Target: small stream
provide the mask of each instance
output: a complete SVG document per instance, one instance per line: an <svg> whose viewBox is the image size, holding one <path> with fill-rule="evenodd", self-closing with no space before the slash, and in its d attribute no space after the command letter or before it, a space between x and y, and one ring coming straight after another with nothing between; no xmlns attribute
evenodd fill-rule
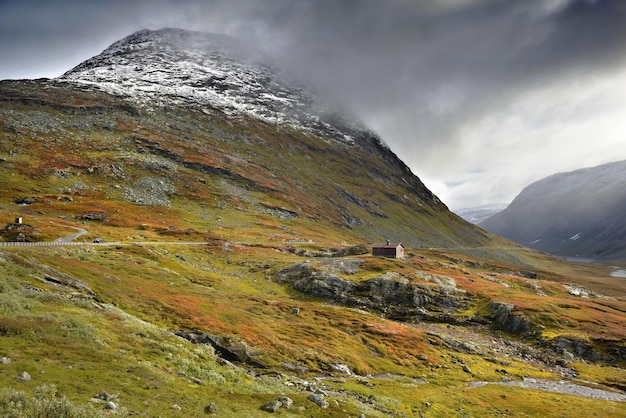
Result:
<svg viewBox="0 0 626 418"><path fill-rule="evenodd" d="M580 385L566 381L558 381L543 379L525 378L521 381L493 382L478 381L470 383L469 388L481 387L489 384L493 384L505 386L514 386L532 389L536 389L584 397L596 399L615 401L626 401L626 394L620 392L616 392Z"/></svg>

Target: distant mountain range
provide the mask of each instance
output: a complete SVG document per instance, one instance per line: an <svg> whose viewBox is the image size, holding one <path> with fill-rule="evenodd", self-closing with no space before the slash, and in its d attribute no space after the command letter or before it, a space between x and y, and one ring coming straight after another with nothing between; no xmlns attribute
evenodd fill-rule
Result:
<svg viewBox="0 0 626 418"><path fill-rule="evenodd" d="M565 257L580 257L596 259L626 259L626 161L619 161L591 168L587 168L553 175L532 184L525 188L506 209L479 223L479 226L489 231L527 246Z"/></svg>
<svg viewBox="0 0 626 418"><path fill-rule="evenodd" d="M478 207L465 208L454 210L455 213L461 217L469 222L474 224L478 224L494 215L499 212L505 209L508 205L503 203L504 204L494 204L478 206Z"/></svg>

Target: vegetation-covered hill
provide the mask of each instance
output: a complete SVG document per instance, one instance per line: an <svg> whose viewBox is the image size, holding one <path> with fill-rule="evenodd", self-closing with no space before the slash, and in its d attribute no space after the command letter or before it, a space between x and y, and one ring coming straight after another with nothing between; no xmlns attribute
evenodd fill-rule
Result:
<svg viewBox="0 0 626 418"><path fill-rule="evenodd" d="M351 142L326 126L314 131L184 102L151 106L74 81L33 80L0 82L0 224L3 241L49 242L78 233L77 245L0 246L0 389L0 409L6 416L47 416L107 415L253 417L274 414L281 416L545 416L555 413L582 418L600 409L610 416L626 415L626 344L623 324L626 310L623 279L611 278L612 267L573 265L496 238L455 216L373 135L362 129L351 129ZM387 239L405 242L408 256L403 260L372 258L369 245ZM561 379L573 380L578 386L560 384Z"/></svg>

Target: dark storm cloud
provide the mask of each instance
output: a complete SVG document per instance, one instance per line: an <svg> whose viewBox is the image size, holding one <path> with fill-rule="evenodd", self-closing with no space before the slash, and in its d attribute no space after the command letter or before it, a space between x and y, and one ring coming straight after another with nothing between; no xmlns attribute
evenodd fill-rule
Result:
<svg viewBox="0 0 626 418"><path fill-rule="evenodd" d="M300 74L351 101L365 111L387 109L387 114L410 110L414 116L436 120L447 118L448 124L424 122L424 128L439 136L495 104L498 100L536 83L550 82L553 78L576 77L607 67L618 65L624 58L626 16L622 2L612 0L557 2L508 0L477 2L460 9L427 10L410 1L340 1L295 2L292 7L266 15L266 44L280 46L279 54Z"/></svg>
<svg viewBox="0 0 626 418"><path fill-rule="evenodd" d="M192 0L134 0L89 1L67 0L49 1L25 0L0 2L0 78L14 77L57 76L107 47L111 43L135 31L146 28L174 27L231 34L266 50L299 77L355 111L365 123L379 131L390 146L417 174L442 183L442 192L495 195L493 191L524 186L502 178L467 189L477 175L498 177L487 165L508 158L506 154L535 149L534 160L541 151L538 144L529 142L532 132L542 129L543 143L559 143L554 130L546 130L558 119L589 117L596 109L619 106L619 98L599 99L595 96L611 95L617 82L599 85L598 80L618 80L616 75L626 62L626 0ZM520 173L523 169L511 160L507 171ZM499 125L505 125L511 132L498 132ZM612 146L605 145L607 156Z"/></svg>

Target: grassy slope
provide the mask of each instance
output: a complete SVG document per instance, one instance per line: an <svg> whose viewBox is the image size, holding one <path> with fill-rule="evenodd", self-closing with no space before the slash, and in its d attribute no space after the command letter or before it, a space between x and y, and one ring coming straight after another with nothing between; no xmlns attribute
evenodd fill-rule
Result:
<svg viewBox="0 0 626 418"><path fill-rule="evenodd" d="M384 416L384 411L412 416L491 415L543 416L558 409L564 416L585 416L600 408L612 417L626 414L625 404L494 385L468 389L469 381L498 381L523 377L558 378L551 371L507 357L494 358L457 350L426 330L385 320L379 313L349 309L305 296L271 279L276 270L300 261L321 262L293 255L287 251L292 246L315 250L369 242L391 236L405 241L412 236L411 257L403 262L359 256L363 266L347 279L361 281L394 270L421 284L419 271L453 278L459 287L476 297L463 316L489 316L487 306L491 300L514 302L517 311L544 328L545 339L562 335L624 342L624 283L605 280L609 273L591 265L571 265L533 252L502 250L511 244L495 240L443 210L419 205L415 195L392 200L389 196L406 196L400 177L379 160L367 160L350 148L334 147L317 139L247 121L243 128L219 117L173 111L166 115L147 114L139 118L117 101L96 93L20 92L20 101L4 102L0 143L0 225L20 216L37 229L37 240L52 240L74 232L69 226L87 228L86 242L98 237L125 243L106 247L2 249L0 256L0 354L13 360L0 366L0 387L13 387L30 392L41 383L53 383L74 402L84 403L101 390L120 394L120 406L150 416L180 416L170 405L181 405L183 413L197 417L211 401L220 405L219 416L266 416L258 407L284 393L295 401L295 406L281 416ZM257 377L247 371L251 366L234 367L221 363L211 348L191 344L167 331L172 329L201 331L228 336L249 347ZM159 192L169 206L139 206L128 201L123 193L146 177L174 185L175 193ZM582 379L615 386L626 387L626 374L620 369L580 363L574 366ZM321 381L332 403L328 411L317 408L299 388L296 375L313 382L315 376L332 376ZM80 279L94 291L95 299L76 289L55 287L45 276ZM582 298L571 295L561 283L578 283L611 298ZM134 241L208 241L203 246L144 246L125 244ZM377 378L348 378L332 371L332 364L346 364L359 376L387 374ZM107 222L80 220L75 217L92 212L106 212ZM25 207L12 201L21 196L36 196L36 202ZM432 251L422 248L458 243L462 249ZM348 229L340 209L362 222ZM17 382L15 378L25 370L33 376L32 382ZM519 270L537 271L538 279L526 279ZM466 249L469 243L493 249ZM293 307L300 307L300 316L290 314ZM471 368L471 375L462 371L462 363ZM371 212L393 214L383 219ZM24 94L39 95L25 102ZM347 200L343 191L359 198ZM546 296L537 296L537 284Z"/></svg>

